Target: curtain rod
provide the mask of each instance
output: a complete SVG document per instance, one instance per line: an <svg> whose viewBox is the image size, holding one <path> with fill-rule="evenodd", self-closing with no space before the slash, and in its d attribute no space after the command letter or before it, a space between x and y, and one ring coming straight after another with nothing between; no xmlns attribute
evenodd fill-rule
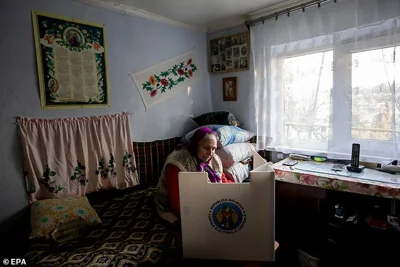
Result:
<svg viewBox="0 0 400 267"><path fill-rule="evenodd" d="M294 6L274 13L266 16L262 16L253 20L248 20L243 23L247 26L248 30L252 26L260 22L264 24L264 21L269 19L274 18L277 20L280 15L287 14L287 16L290 16L290 13L298 10L302 10L304 13L306 8L317 5L319 7L320 7L322 3L333 1L331 0L313 0L305 3ZM338 0L333 0L335 4Z"/></svg>

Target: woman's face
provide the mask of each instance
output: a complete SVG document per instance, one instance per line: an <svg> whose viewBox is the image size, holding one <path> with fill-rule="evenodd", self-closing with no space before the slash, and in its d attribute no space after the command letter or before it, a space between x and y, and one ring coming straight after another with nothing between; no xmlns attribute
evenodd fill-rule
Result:
<svg viewBox="0 0 400 267"><path fill-rule="evenodd" d="M211 160L215 153L215 151L217 147L217 140L214 134L207 134L198 144L197 150L198 158L202 161L207 163L210 159Z"/></svg>

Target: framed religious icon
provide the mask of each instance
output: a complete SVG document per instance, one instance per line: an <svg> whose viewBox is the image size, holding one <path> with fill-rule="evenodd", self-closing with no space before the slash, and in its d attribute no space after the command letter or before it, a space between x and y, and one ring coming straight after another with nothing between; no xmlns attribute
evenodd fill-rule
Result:
<svg viewBox="0 0 400 267"><path fill-rule="evenodd" d="M234 71L249 70L250 46L250 37L249 32L244 32L237 34L228 36L210 40L210 72L213 73L229 72Z"/></svg>
<svg viewBox="0 0 400 267"><path fill-rule="evenodd" d="M42 109L55 109L97 107L109 107L109 89L107 71L107 58L105 40L105 26L101 24L93 23L32 10L32 16L40 92L41 104Z"/></svg>
<svg viewBox="0 0 400 267"><path fill-rule="evenodd" d="M228 78L223 78L223 101L237 101L237 77L226 77Z"/></svg>

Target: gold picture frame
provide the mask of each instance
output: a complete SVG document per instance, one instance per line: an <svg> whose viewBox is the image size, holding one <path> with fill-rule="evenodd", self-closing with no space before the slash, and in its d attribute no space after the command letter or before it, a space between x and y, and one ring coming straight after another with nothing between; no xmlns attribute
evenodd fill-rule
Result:
<svg viewBox="0 0 400 267"><path fill-rule="evenodd" d="M250 33L248 32L244 32L236 34L213 39L210 40L209 51L210 59L210 70L209 68L210 73L216 73L233 72L245 70L249 70L250 48Z"/></svg>
<svg viewBox="0 0 400 267"><path fill-rule="evenodd" d="M237 101L237 77L225 77L227 78L223 78L223 84L222 82L223 90L223 101Z"/></svg>
<svg viewBox="0 0 400 267"><path fill-rule="evenodd" d="M110 107L110 100L107 57L105 39L105 26L102 24L85 21L47 13L35 10L32 10L32 17L40 93L41 105L42 109L102 108L101 107Z"/></svg>

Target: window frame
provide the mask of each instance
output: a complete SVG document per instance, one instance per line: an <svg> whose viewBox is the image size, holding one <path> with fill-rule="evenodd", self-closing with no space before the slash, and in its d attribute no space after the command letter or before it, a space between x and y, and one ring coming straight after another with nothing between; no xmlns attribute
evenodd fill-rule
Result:
<svg viewBox="0 0 400 267"><path fill-rule="evenodd" d="M391 154L394 140L389 140L359 139L351 137L352 123L352 54L357 53L370 51L387 48L400 46L400 42L395 41L388 43L387 41L388 37L380 36L381 37L369 38L354 42L344 42L335 46L334 51L334 62L342 61L342 65L350 66L348 68L334 69L333 73L334 81L334 88L336 88L336 94L341 96L332 96L333 107L332 114L333 119L332 126L333 135L332 144L332 152L338 155L347 155L351 154L352 143L359 143L361 147L361 159L380 161L389 159L393 159L387 154ZM335 83L339 83L344 79L348 79L350 83L341 83L342 86L335 87ZM340 103L334 103L344 96L347 100ZM400 40L400 35L395 34L393 39ZM345 114L341 112L346 111Z"/></svg>
<svg viewBox="0 0 400 267"><path fill-rule="evenodd" d="M271 56L271 62L270 67L272 71L276 66L280 75L276 75L270 81L271 88L280 88L281 93L277 100L281 102L279 113L282 117L276 123L276 127L284 134L285 123L284 120L284 78L283 63L286 58L301 56L329 51L333 51L333 58L331 102L331 135L331 139L326 142L307 142L308 148L293 140L286 139L284 136L277 136L279 146L266 147L266 150L277 151L281 151L287 153L302 153L325 156L332 158L350 158L352 143L359 143L361 146L361 160L367 160L382 161L392 159L390 156L393 150L394 140L377 140L357 139L351 138L352 120L352 54L362 52L380 49L400 46L400 33L394 33L388 37L383 35L371 38L364 36L360 40L346 39L334 44L332 35L332 43L326 44L320 46L294 51L284 51ZM348 68L337 68L337 62L341 62L340 66L351 66ZM396 57L400 62L400 50ZM343 83L342 80L348 80L350 83ZM286 46L289 44L280 44L279 46ZM395 91L399 86L396 84ZM298 42L308 41L310 40L304 40Z"/></svg>

